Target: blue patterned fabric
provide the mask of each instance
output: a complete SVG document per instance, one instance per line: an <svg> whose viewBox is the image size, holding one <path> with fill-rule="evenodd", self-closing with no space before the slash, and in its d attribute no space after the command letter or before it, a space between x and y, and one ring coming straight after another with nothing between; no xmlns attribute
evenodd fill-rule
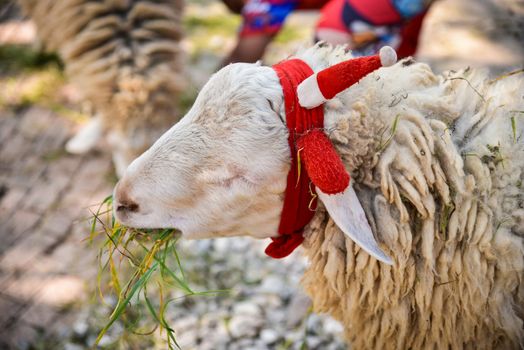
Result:
<svg viewBox="0 0 524 350"><path fill-rule="evenodd" d="M397 10L400 15L404 18L411 18L421 13L426 9L426 5L424 0L393 0L392 2L394 6Z"/></svg>

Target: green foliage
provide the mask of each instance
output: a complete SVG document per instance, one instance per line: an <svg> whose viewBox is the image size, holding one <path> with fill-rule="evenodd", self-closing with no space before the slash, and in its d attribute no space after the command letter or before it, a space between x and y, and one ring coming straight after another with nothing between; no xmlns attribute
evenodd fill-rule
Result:
<svg viewBox="0 0 524 350"><path fill-rule="evenodd" d="M236 32L240 23L240 17L226 14L217 14L210 16L197 16L191 15L185 16L183 22L185 30L187 31L189 35L196 31L204 31L208 33L219 34L223 34L230 35Z"/></svg>
<svg viewBox="0 0 524 350"><path fill-rule="evenodd" d="M40 69L51 64L55 65L61 68L64 66L56 54L52 53L49 53L33 49L31 46L25 45L17 45L9 44L7 45L0 45L0 68L0 73L4 74L22 70L31 70Z"/></svg>
<svg viewBox="0 0 524 350"><path fill-rule="evenodd" d="M25 71L8 77L0 77L0 105L0 109L5 108L22 109L33 105L37 105L48 108L65 117L76 121L85 119L85 116L72 108L64 104L60 97L60 89L64 85L65 79L62 71L54 65L50 65L39 70L35 70L30 72Z"/></svg>
<svg viewBox="0 0 524 350"><path fill-rule="evenodd" d="M304 37L303 33L299 30L299 28L292 26L288 24L285 24L283 28L279 33L275 39L275 42L281 44L285 44L293 41L302 39Z"/></svg>
<svg viewBox="0 0 524 350"><path fill-rule="evenodd" d="M514 143L517 143L517 135L518 133L517 122L516 118L519 116L523 116L524 115L524 111L513 110L509 112L512 114L510 118L513 138Z"/></svg>
<svg viewBox="0 0 524 350"><path fill-rule="evenodd" d="M486 146L489 151L492 155L486 155L482 157L483 162L486 163L492 162L496 167L500 164L504 165L505 158L502 152L500 144L494 145L487 144Z"/></svg>
<svg viewBox="0 0 524 350"><path fill-rule="evenodd" d="M400 116L401 115L397 114L389 130L390 131L388 136L386 140L384 142L383 139L383 135L386 130L383 130L383 132L380 137L380 141L377 152L381 152L388 146L395 135L397 130L399 121L400 120Z"/></svg>
<svg viewBox="0 0 524 350"><path fill-rule="evenodd" d="M137 230L125 227L116 222L112 214L112 197L108 196L93 215L90 238L92 243L97 237L104 236L99 252L98 292L101 299L105 304L104 290L109 288L109 293L115 295L118 299L117 303L107 321L97 337L96 344L98 344L104 335L117 320L121 320L130 332L140 335L149 335L158 328L165 333L166 342L169 349L179 348L174 331L165 318L165 312L170 303L190 296L215 295L226 291L212 291L198 292L193 290L189 285L182 267L181 260L176 249L176 243L179 237L179 233L173 229L155 230ZM177 289L183 296L168 299L166 290L172 291ZM137 306L142 306L149 314L136 314Z"/></svg>
<svg viewBox="0 0 524 350"><path fill-rule="evenodd" d="M442 237L446 237L447 235L447 230L450 218L453 213L455 209L455 207L452 203L448 204L450 205L446 204L441 208L440 217L440 223L439 227Z"/></svg>
<svg viewBox="0 0 524 350"><path fill-rule="evenodd" d="M181 111L182 115L188 112L189 110L193 105L196 98L199 92L195 89L188 89L184 91L179 95L179 107Z"/></svg>

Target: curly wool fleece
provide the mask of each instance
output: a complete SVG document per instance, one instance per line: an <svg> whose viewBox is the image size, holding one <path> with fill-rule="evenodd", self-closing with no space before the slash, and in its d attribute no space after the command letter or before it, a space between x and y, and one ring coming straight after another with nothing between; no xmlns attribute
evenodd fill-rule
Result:
<svg viewBox="0 0 524 350"><path fill-rule="evenodd" d="M80 1L70 0L18 0L22 7L36 24L37 32L46 50L57 51L64 61L67 75L101 116L105 127L119 132L128 145L129 161L143 152L166 130L179 119L177 95L185 86L185 80L182 73L183 53L180 43L183 34L182 27L183 0L169 0L158 2L135 0Z"/></svg>
<svg viewBox="0 0 524 350"><path fill-rule="evenodd" d="M345 325L345 336L355 349L517 349L524 346L524 194L521 187L524 180L524 124L514 111L524 110L524 79L520 75L489 82L484 73L467 71L435 76L427 65L405 60L391 68L377 71L326 105L326 120L334 121L328 128L330 136L355 180L355 187L372 227L389 255L395 257L395 266L378 263L341 232L321 205L305 233L304 247L311 263L303 279L304 286L313 299L315 311L329 313ZM319 52L332 57L334 53L326 52Z"/></svg>

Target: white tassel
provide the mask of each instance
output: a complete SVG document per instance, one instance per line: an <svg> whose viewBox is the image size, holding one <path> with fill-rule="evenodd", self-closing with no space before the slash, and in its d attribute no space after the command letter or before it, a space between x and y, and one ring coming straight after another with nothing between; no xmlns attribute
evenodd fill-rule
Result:
<svg viewBox="0 0 524 350"><path fill-rule="evenodd" d="M297 88L297 93L300 105L305 108L311 109L320 105L326 102L327 100L323 95L319 88L317 80L317 74L314 74L309 77L300 83Z"/></svg>
<svg viewBox="0 0 524 350"><path fill-rule="evenodd" d="M380 49L379 54L380 60L383 67L387 67L392 65L396 63L397 59L397 55L394 49L389 46L385 46Z"/></svg>

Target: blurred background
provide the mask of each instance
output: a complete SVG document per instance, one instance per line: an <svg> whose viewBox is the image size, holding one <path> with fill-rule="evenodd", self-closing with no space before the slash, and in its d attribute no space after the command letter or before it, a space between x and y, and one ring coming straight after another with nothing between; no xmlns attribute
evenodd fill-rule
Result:
<svg viewBox="0 0 524 350"><path fill-rule="evenodd" d="M167 10L144 7L135 11L136 20L123 25L105 19L113 5L118 18L130 18L134 4L147 2L116 0L94 1L57 0L48 9L43 5L46 1L23 1L24 12L16 1L0 0L0 349L84 349L92 347L99 331L106 323L117 299L107 290L103 303L97 294L98 274L98 242L89 242L91 213L104 198L110 195L118 177L114 165L123 164L145 148L157 134L176 121L189 109L200 88L221 65L234 61L254 61L262 58L264 64L276 63L318 39L350 41L356 53L367 53L382 43L401 45L404 33L401 26L380 25L352 22L349 31L333 31L316 23L331 19L334 10L276 8L276 20L262 29L253 13L264 10L263 1L250 1L243 17L237 14L243 6L242 1L193 0L189 1L156 1ZM266 243L242 238L231 240L220 239L179 243L178 250L191 286L196 290L229 289L227 294L182 299L169 305L165 315L174 329L181 349L346 349L340 338L341 326L329 317L310 313L310 302L300 289L299 282L306 263L299 251L282 261L272 260L263 254ZM410 19L425 13L415 34L419 41L412 50L417 60L428 63L436 72L469 67L487 69L493 77L524 66L524 0L440 0L413 14ZM116 322L98 345L105 349L166 349L165 335L157 330L145 336L134 334L124 322ZM115 140L139 139L145 130L147 134L139 145L127 142L127 149L115 151ZM158 123L145 116L165 111L168 116ZM91 135L98 133L109 136L89 143ZM100 116L102 126L93 124L93 116ZM151 20L156 16L164 16L164 22ZM76 135L77 145L67 142ZM173 81L163 81L159 76L166 76ZM167 99L161 96L166 91L171 92ZM322 7L309 1L309 7ZM127 52L127 46L139 48Z"/></svg>

